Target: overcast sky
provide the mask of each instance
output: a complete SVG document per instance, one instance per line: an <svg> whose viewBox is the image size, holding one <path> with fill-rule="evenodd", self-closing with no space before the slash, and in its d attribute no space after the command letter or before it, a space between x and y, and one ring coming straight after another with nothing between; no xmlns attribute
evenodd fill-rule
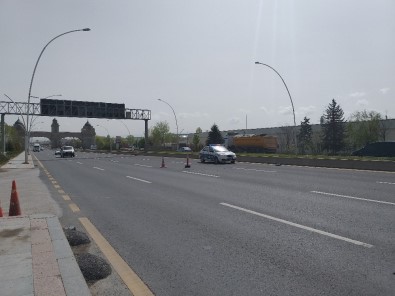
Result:
<svg viewBox="0 0 395 296"><path fill-rule="evenodd" d="M52 42L44 53L38 66L32 90L34 96L45 97L56 94L63 94L59 99L99 102L124 103L127 108L152 110L151 127L159 121L168 121L172 133L176 131L175 118L170 107L157 99L163 99L175 109L180 133L194 132L198 126L205 132L216 122L221 130L294 125L290 99L283 83L274 71L267 67L253 64L257 61L268 64L280 73L288 87L294 104L297 124L306 116L316 124L333 97L344 110L346 119L355 111L364 109L376 111L395 119L395 1L391 0L288 0L201 0L197 1L177 0L115 0L111 1L91 0L69 0L65 1L47 0L0 0L0 87L1 101L7 101L6 94L15 101L26 102L33 68L40 52L47 42L63 32L89 27L92 31L67 34ZM89 119L99 135L106 135L108 130L111 136L131 134L142 137L145 121ZM80 131L87 119L73 118L57 118L62 131ZM53 118L40 117L32 130L49 130ZM6 116L6 123L13 124L18 116Z"/></svg>

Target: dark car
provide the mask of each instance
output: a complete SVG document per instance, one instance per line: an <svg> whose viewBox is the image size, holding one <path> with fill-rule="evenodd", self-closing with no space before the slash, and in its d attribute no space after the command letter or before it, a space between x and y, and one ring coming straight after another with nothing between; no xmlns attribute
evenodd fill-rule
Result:
<svg viewBox="0 0 395 296"><path fill-rule="evenodd" d="M182 147L180 148L176 151L181 152L190 152L188 153L192 152L192 149L188 147Z"/></svg>
<svg viewBox="0 0 395 296"><path fill-rule="evenodd" d="M60 151L60 154L62 158L67 157L74 157L75 155L74 149L73 146L63 146Z"/></svg>
<svg viewBox="0 0 395 296"><path fill-rule="evenodd" d="M364 156L385 157L395 157L395 142L374 142L376 143L371 143L360 149L353 152L352 155L355 156Z"/></svg>

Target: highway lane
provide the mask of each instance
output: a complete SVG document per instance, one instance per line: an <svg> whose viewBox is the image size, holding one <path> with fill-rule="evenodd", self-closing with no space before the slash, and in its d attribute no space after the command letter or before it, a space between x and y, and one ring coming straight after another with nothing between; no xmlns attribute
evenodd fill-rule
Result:
<svg viewBox="0 0 395 296"><path fill-rule="evenodd" d="M82 213L94 223L118 251L158 295L262 295L318 295L392 295L394 274L394 205L313 193L313 191L352 195L392 202L394 174L248 164L224 165L200 164L192 161L192 169L185 170L181 159L166 159L166 168L160 169L161 159L156 157L108 157L104 155L82 154L73 159L54 159L52 154L45 160L44 154L39 154L42 161L81 209ZM373 245L369 248L256 215L265 215ZM229 207L224 204L237 206L244 210Z"/></svg>

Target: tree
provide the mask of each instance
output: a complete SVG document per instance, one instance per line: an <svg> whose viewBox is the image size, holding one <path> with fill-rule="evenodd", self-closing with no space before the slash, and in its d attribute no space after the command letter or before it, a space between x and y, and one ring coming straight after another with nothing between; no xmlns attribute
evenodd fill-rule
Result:
<svg viewBox="0 0 395 296"><path fill-rule="evenodd" d="M345 148L345 127L344 112L333 98L332 101L328 106L323 116L321 125L323 133L322 137L323 144L323 148L331 154L335 154Z"/></svg>
<svg viewBox="0 0 395 296"><path fill-rule="evenodd" d="M9 152L13 152L22 151L24 146L24 145L23 141L15 127L5 124L5 132L6 138L5 136L6 141L5 146L5 150Z"/></svg>
<svg viewBox="0 0 395 296"><path fill-rule="evenodd" d="M146 138L142 137L136 142L138 148L140 149L145 147L145 139Z"/></svg>
<svg viewBox="0 0 395 296"><path fill-rule="evenodd" d="M380 113L373 111L362 110L364 111L358 111L352 114L349 122L347 125L347 129L350 143L353 148L357 148L362 147L370 143L378 141L380 137L381 127L380 123L382 119L382 117Z"/></svg>
<svg viewBox="0 0 395 296"><path fill-rule="evenodd" d="M109 149L109 145L108 138L106 137L101 136L97 136L95 137L95 141L97 148L97 149L102 150Z"/></svg>
<svg viewBox="0 0 395 296"><path fill-rule="evenodd" d="M306 148L311 148L312 144L312 137L313 133L312 128L310 124L310 119L306 117L304 117L304 119L301 123L301 127L299 132L297 136L298 140L298 145L302 153L304 154L306 150Z"/></svg>
<svg viewBox="0 0 395 296"><path fill-rule="evenodd" d="M224 142L224 140L218 127L215 122L211 128L210 132L208 133L208 137L206 143L207 145L212 144L223 144Z"/></svg>
<svg viewBox="0 0 395 296"><path fill-rule="evenodd" d="M197 128L192 140L193 146L195 151L198 151L200 148L200 134L202 133L202 129L199 127Z"/></svg>
<svg viewBox="0 0 395 296"><path fill-rule="evenodd" d="M291 144L293 140L294 136L294 127L292 126L281 126L280 129L281 130L280 139L281 152L291 153Z"/></svg>
<svg viewBox="0 0 395 296"><path fill-rule="evenodd" d="M132 146L135 141L135 137L132 135L128 135L126 138L126 143L128 147Z"/></svg>
<svg viewBox="0 0 395 296"><path fill-rule="evenodd" d="M162 122L157 122L150 132L152 140L154 145L160 145L164 146L165 142L170 138L170 135L169 130L170 132L169 124L165 121L160 121Z"/></svg>

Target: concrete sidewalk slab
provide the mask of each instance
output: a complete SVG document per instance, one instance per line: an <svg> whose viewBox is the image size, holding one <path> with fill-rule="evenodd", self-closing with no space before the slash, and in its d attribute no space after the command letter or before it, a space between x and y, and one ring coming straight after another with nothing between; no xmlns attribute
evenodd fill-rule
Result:
<svg viewBox="0 0 395 296"><path fill-rule="evenodd" d="M39 178L39 171L35 167L29 154L29 164L24 164L24 155L23 153L0 168L0 200L4 215L7 215L8 211L12 180L16 180L19 199L22 211L22 216L0 218L0 295L4 296L49 295L82 296L91 295L90 291L74 257L73 253L65 236L57 215L60 211L50 194L47 188Z"/></svg>

